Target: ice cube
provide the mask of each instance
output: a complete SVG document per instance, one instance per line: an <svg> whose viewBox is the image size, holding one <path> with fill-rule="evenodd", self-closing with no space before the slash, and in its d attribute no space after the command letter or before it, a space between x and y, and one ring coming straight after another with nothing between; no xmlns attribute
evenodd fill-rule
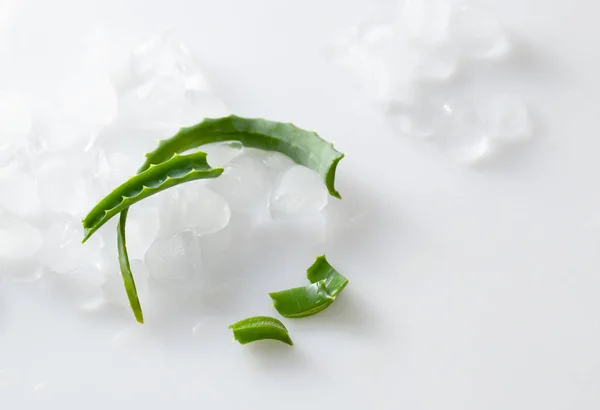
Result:
<svg viewBox="0 0 600 410"><path fill-rule="evenodd" d="M261 214L267 210L269 193L271 188L271 179L268 171L264 164L259 160L248 155L241 155L234 159L226 166L223 174L219 177L208 182L208 187L223 196L232 210L249 215Z"/></svg>
<svg viewBox="0 0 600 410"><path fill-rule="evenodd" d="M262 162L271 173L273 177L295 165L295 162L289 157L279 152L273 151L266 151L261 149L251 148L244 148L244 154L257 159Z"/></svg>
<svg viewBox="0 0 600 410"><path fill-rule="evenodd" d="M510 48L508 37L506 33L498 21L493 15L475 7L463 6L458 9L454 14L451 25L451 37L459 46L461 53L468 57L476 59L489 58L497 58L507 53Z"/></svg>
<svg viewBox="0 0 600 410"><path fill-rule="evenodd" d="M493 146L486 134L485 129L476 111L477 104L469 99L457 98L451 98L444 103L439 132L436 137L436 140L443 152L459 163L473 163L481 160L489 155L493 152Z"/></svg>
<svg viewBox="0 0 600 410"><path fill-rule="evenodd" d="M184 94L186 103L182 115L182 121L183 125L192 125L197 123L203 118L217 118L226 116L230 113L226 106L214 93L208 86L207 80L204 77L201 72L197 72L184 80Z"/></svg>
<svg viewBox="0 0 600 410"><path fill-rule="evenodd" d="M281 219L305 216L317 213L323 209L327 204L328 200L328 193L321 177L314 171L302 166L295 165L283 173L276 182L271 193L269 206L272 217L276 219Z"/></svg>
<svg viewBox="0 0 600 410"><path fill-rule="evenodd" d="M160 224L159 211L157 207L144 205L142 203L130 208L126 226L126 237L128 253L130 259L143 259L147 251L156 238L160 229Z"/></svg>
<svg viewBox="0 0 600 410"><path fill-rule="evenodd" d="M166 77L148 81L127 93L120 99L120 113L118 121L122 128L130 130L130 138L140 137L152 140L163 139L174 135L183 124L181 118L185 103L184 97L185 89L180 79Z"/></svg>
<svg viewBox="0 0 600 410"><path fill-rule="evenodd" d="M211 117L220 117L228 114L228 110L221 100L213 93L198 63L193 57L186 46L175 38L172 34L166 34L156 36L135 49L131 56L131 66L133 74L137 77L139 85L134 92L124 96L122 104L126 111L133 111L137 122L147 128L159 126L175 131L180 127L198 123L202 118ZM136 111L129 107L132 103ZM172 135L166 132L166 136Z"/></svg>
<svg viewBox="0 0 600 410"><path fill-rule="evenodd" d="M198 69L198 65L185 44L176 39L172 33L163 33L165 34L156 35L133 50L131 57L131 62L132 72L143 81L148 81L158 77L186 77L195 74Z"/></svg>
<svg viewBox="0 0 600 410"><path fill-rule="evenodd" d="M116 93L109 79L106 75L94 73L83 73L73 77L67 82L61 85L56 97L39 110L40 122L40 132L37 136L39 140L38 144L47 149L57 151L74 146L84 148L95 139L103 127L111 123L116 118L118 107L118 101Z"/></svg>
<svg viewBox="0 0 600 410"><path fill-rule="evenodd" d="M410 40L421 43L432 44L443 42L448 38L449 29L452 13L452 5L449 0L405 0L400 4L399 13L399 24L400 28Z"/></svg>
<svg viewBox="0 0 600 410"><path fill-rule="evenodd" d="M135 175L141 162L142 156L137 157L128 155L118 152L107 153L103 150L99 150L96 167L94 174L94 178L100 186L103 193L107 193L113 190L117 187L125 182L131 177Z"/></svg>
<svg viewBox="0 0 600 410"><path fill-rule="evenodd" d="M200 180L183 184L161 194L160 216L161 222L161 236L169 236L184 231L189 230L201 235L217 232L226 227L231 217L231 211L225 199L217 193L206 188Z"/></svg>
<svg viewBox="0 0 600 410"><path fill-rule="evenodd" d="M385 100L393 87L395 75L394 71L395 67L393 63L396 44L393 27L386 24L369 24L365 23L354 27L346 33L335 39L331 47L334 60L349 73L354 76L369 97L377 101Z"/></svg>
<svg viewBox="0 0 600 410"><path fill-rule="evenodd" d="M90 203L90 199L86 180L78 169L74 169L66 160L59 157L54 157L41 164L37 172L38 178L38 189L41 205L57 213L63 213L79 217L85 213L88 209L87 208Z"/></svg>
<svg viewBox="0 0 600 410"><path fill-rule="evenodd" d="M244 151L243 145L239 142L218 142L220 143L215 143L204 145L199 149L207 154L207 161L211 167L222 167L228 164L232 160L243 153Z"/></svg>
<svg viewBox="0 0 600 410"><path fill-rule="evenodd" d="M43 242L43 238L42 234L38 229L31 225L5 215L0 217L0 260L16 261L23 260L30 258L37 254L41 247Z"/></svg>
<svg viewBox="0 0 600 410"><path fill-rule="evenodd" d="M405 102L399 102L393 101L388 105L387 116L393 128L402 135L419 138L425 138L433 136L436 131L440 116L442 113L442 103L439 96L420 92L413 100Z"/></svg>
<svg viewBox="0 0 600 410"><path fill-rule="evenodd" d="M407 74L409 79L420 81L439 81L448 79L459 69L460 55L458 49L451 43L447 42L430 45L416 45L409 48L407 53L399 59L406 65L408 72Z"/></svg>
<svg viewBox="0 0 600 410"><path fill-rule="evenodd" d="M18 172L8 176L0 177L0 205L13 214L26 217L33 217L39 215L41 209L38 194L37 184L33 176L28 173L22 172Z"/></svg>
<svg viewBox="0 0 600 410"><path fill-rule="evenodd" d="M517 142L529 139L532 132L532 125L528 110L525 104L519 97L503 94L492 96L483 104L478 105L478 113L485 127L488 135L494 143L500 144Z"/></svg>
<svg viewBox="0 0 600 410"><path fill-rule="evenodd" d="M201 269L201 250L196 236L191 232L182 232L170 237L157 239L152 245L146 254L145 261L150 277L158 282L164 283L185 284L190 283Z"/></svg>
<svg viewBox="0 0 600 410"><path fill-rule="evenodd" d="M61 95L59 97L59 103L61 111L69 118L93 130L111 123L117 115L118 107L118 98L110 80L108 76L94 73L84 73L78 78L73 79L72 83L66 84Z"/></svg>
<svg viewBox="0 0 600 410"><path fill-rule="evenodd" d="M11 150L25 144L25 137L29 134L32 124L32 119L28 103L25 98L18 95L12 94L6 92L0 91L0 117L3 121L0 121L0 157L2 157Z"/></svg>
<svg viewBox="0 0 600 410"><path fill-rule="evenodd" d="M76 219L64 218L60 218L49 225L44 232L44 243L41 255L41 260L53 271L59 273L70 273L82 268L89 266L95 261L100 250L101 242L99 238L94 236L84 244L81 243L83 234L80 222Z"/></svg>

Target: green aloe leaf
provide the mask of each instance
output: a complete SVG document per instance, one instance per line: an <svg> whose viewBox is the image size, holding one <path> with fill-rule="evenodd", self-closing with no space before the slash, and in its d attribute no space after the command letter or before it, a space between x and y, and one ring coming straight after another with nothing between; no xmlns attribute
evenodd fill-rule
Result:
<svg viewBox="0 0 600 410"><path fill-rule="evenodd" d="M326 286L326 279L307 286L288 289L283 291L268 293L273 301L275 309L283 316L289 318L299 318L313 315L325 309L335 301L335 297L330 295L327 291Z"/></svg>
<svg viewBox="0 0 600 410"><path fill-rule="evenodd" d="M234 337L240 344L245 344L260 340L269 339L277 340L287 344L293 346L293 342L290 337L288 331L281 321L271 317L263 316L257 316L244 319L227 327L233 331Z"/></svg>
<svg viewBox="0 0 600 410"><path fill-rule="evenodd" d="M118 251L120 268L124 284L131 308L137 321L142 324L144 323L143 314L132 272L130 266L126 245L126 241L125 232L128 209L126 209L121 213L117 231Z"/></svg>
<svg viewBox="0 0 600 410"><path fill-rule="evenodd" d="M335 297L348 283L348 279L335 270L326 259L325 255L317 257L315 263L307 269L307 277L311 283L315 283L324 280L327 291L330 295Z"/></svg>
<svg viewBox="0 0 600 410"><path fill-rule="evenodd" d="M188 155L174 154L165 162L151 166L130 179L118 187L98 203L83 220L84 234L84 243L95 232L110 219L139 201L166 189L192 180L217 177L223 173L223 168L211 168L206 161L206 154L201 152Z"/></svg>
<svg viewBox="0 0 600 410"><path fill-rule="evenodd" d="M239 141L245 146L271 151L276 151L286 155L294 161L315 171L321 176L330 194L337 198L342 198L334 186L337 165L344 155L333 148L333 144L324 140L314 132L303 130L290 123L274 122L259 118L251 119L231 115L227 117L212 119L206 119L194 126L183 128L174 136L168 139L161 141L156 149L146 155L147 159L141 170L147 169L153 164L159 164L168 159L175 153L179 153L211 143L226 141Z"/></svg>

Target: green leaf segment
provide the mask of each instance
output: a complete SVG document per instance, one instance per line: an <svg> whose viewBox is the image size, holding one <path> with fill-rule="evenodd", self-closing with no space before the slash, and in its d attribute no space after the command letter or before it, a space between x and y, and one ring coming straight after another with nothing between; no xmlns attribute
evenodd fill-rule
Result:
<svg viewBox="0 0 600 410"><path fill-rule="evenodd" d="M299 318L313 315L329 307L335 300L337 295L348 283L348 279L335 270L327 261L325 255L318 257L315 262L307 271L307 277L312 284L302 287L289 289L277 292L273 292L269 294L274 304L275 309L283 316L289 318Z"/></svg>
<svg viewBox="0 0 600 410"><path fill-rule="evenodd" d="M260 340L269 339L277 340L287 344L293 346L293 342L290 337L288 331L281 321L272 317L262 316L257 316L244 319L236 323L229 326L229 329L232 329L235 339L241 344L245 344Z"/></svg>

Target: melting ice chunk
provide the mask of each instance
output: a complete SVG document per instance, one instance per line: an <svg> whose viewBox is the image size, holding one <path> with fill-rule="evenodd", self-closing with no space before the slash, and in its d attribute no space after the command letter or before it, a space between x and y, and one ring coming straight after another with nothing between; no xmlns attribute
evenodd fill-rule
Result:
<svg viewBox="0 0 600 410"><path fill-rule="evenodd" d="M156 240L146 254L145 261L150 277L159 282L168 283L179 283L191 281L194 277L196 272L201 269L201 251L196 236L191 232L182 232L173 236Z"/></svg>
<svg viewBox="0 0 600 410"><path fill-rule="evenodd" d="M274 185L270 198L270 211L272 216L277 219L304 216L316 213L320 211L327 205L328 199L328 194L324 184L320 176L315 172L303 166L296 165L284 172L278 179Z"/></svg>
<svg viewBox="0 0 600 410"><path fill-rule="evenodd" d="M203 235L220 231L228 225L231 215L229 206L223 197L217 193L206 188L201 181L184 183L161 194L160 216L162 229L161 236L169 236L187 230Z"/></svg>
<svg viewBox="0 0 600 410"><path fill-rule="evenodd" d="M209 188L223 196L232 210L246 214L256 214L266 211L271 184L271 179L268 171L264 164L259 160L248 155L241 155L233 160L226 166L223 174L219 177L208 182Z"/></svg>
<svg viewBox="0 0 600 410"><path fill-rule="evenodd" d="M0 91L0 123L0 160L3 155L17 146L22 146L26 137L31 129L32 123L31 115L27 101L22 97Z"/></svg>
<svg viewBox="0 0 600 410"><path fill-rule="evenodd" d="M80 216L86 211L89 204L88 189L86 181L78 170L74 169L63 159L55 157L42 164L38 170L38 188L41 204L54 212L63 213L75 216Z"/></svg>
<svg viewBox="0 0 600 410"><path fill-rule="evenodd" d="M43 241L42 233L34 227L26 223L17 220L13 218L1 217L0 224L0 260L5 259L10 261L21 260L33 257L41 248Z"/></svg>
<svg viewBox="0 0 600 410"><path fill-rule="evenodd" d="M147 251L157 237L160 227L159 211L157 207L142 204L138 204L139 206L132 207L129 212L126 227L126 233L128 256L132 259L143 259Z"/></svg>
<svg viewBox="0 0 600 410"><path fill-rule="evenodd" d="M92 264L99 251L98 238L93 237L85 244L81 244L82 234L82 229L78 220L74 219L61 219L50 224L44 232L44 244L41 255L42 260L52 271L60 273L69 273L88 266Z"/></svg>
<svg viewBox="0 0 600 410"><path fill-rule="evenodd" d="M475 103L467 99L457 98L451 98L444 103L443 107L444 113L441 119L440 131L437 136L437 141L443 152L444 152L457 162L462 163L473 163L482 159L491 153L493 148L483 126L479 116L477 115Z"/></svg>
<svg viewBox="0 0 600 410"><path fill-rule="evenodd" d="M23 173L24 174L16 174L0 178L0 204L7 210L16 215L28 217L38 215L40 211L40 205L36 183L34 179L31 175Z"/></svg>
<svg viewBox="0 0 600 410"><path fill-rule="evenodd" d="M229 162L243 153L243 145L238 142L224 142L220 143L214 143L205 145L201 147L201 151L207 153L207 161L211 167L222 167L228 164Z"/></svg>

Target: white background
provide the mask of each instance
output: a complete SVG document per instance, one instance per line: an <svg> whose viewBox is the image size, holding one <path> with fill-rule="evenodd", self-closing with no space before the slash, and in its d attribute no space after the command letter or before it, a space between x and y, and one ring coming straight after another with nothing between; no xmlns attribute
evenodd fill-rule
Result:
<svg viewBox="0 0 600 410"><path fill-rule="evenodd" d="M390 13L392 1L242 1L23 0L15 3L7 30L0 34L0 88L42 97L83 52L83 34L100 25L119 39L113 52L122 55L150 35L171 29L192 48L224 102L237 114L286 121L317 131L347 154L339 169L338 187L345 199L327 210L348 218L335 239L316 249L299 247L272 232L263 239L265 246L237 264L248 280L231 282L218 296L201 302L184 318L173 318L173 326L136 330L124 349L114 349L113 335L133 326L130 315L97 318L79 314L43 281L33 284L0 283L0 407L8 409L35 408L142 408L211 409L241 408L285 409L499 409L600 409L600 227L597 216L600 211L600 23L600 2L589 0L556 1L528 0L481 1L511 30L516 47L512 58L492 71L482 70L478 88L514 86L531 108L535 124L534 140L479 168L465 168L452 163L434 147L394 135L381 116L344 73L327 59L325 48L332 35L353 24ZM294 285L317 253L323 253L350 279L350 284L332 307L311 319L285 321L297 346L270 343L242 346L232 342L227 324L254 314L275 314L265 293ZM202 331L194 337L191 328L200 322Z"/></svg>

